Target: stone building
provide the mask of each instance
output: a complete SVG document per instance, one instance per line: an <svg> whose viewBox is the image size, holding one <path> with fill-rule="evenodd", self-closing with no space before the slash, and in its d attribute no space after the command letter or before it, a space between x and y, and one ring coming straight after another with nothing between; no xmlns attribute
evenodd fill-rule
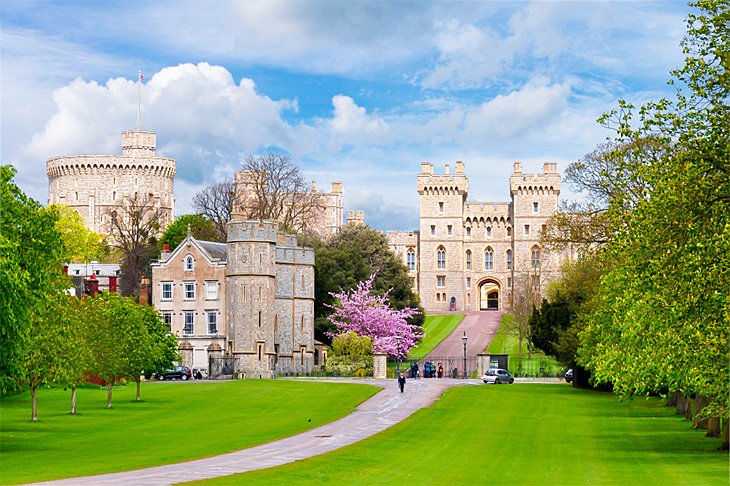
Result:
<svg viewBox="0 0 730 486"><path fill-rule="evenodd" d="M295 236L279 233L275 221L242 220L235 215L228 227L227 243L202 242L189 236L175 249L153 264L153 303L170 324L172 332L178 335L183 364L207 371L213 377L232 375L243 377L266 378L281 374L308 374L324 358L321 347L314 347L314 250L300 247Z"/></svg>
<svg viewBox="0 0 730 486"><path fill-rule="evenodd" d="M420 229L412 232L391 232L387 234L393 250L402 257L408 269L413 288L417 290L426 311L431 312L507 309L511 308L517 288L522 293L529 291L539 296L547 283L557 277L561 255L545 253L539 243L540 232L550 217L557 211L560 188L560 177L555 163L545 163L541 174L523 174L521 162L515 162L513 172L509 180L511 201L507 202L474 202L468 200L469 188L463 162L457 160L454 175L446 164L444 174L436 175L432 164L424 162L417 178L417 188L420 198Z"/></svg>
<svg viewBox="0 0 730 486"><path fill-rule="evenodd" d="M315 232L323 239L336 235L343 223L343 191L341 182L331 182L331 192L321 192L317 190L316 181L312 181L310 190L294 193L276 194L283 199L277 202L283 206L286 214L293 215L294 225L298 227L305 227ZM256 193L260 190L259 186L263 185L262 178L254 172L242 170L235 173L234 180L237 210L245 214L252 214L256 212L256 207L259 203Z"/></svg>
<svg viewBox="0 0 730 486"><path fill-rule="evenodd" d="M176 171L176 163L174 159L156 156L156 132L135 130L122 132L122 155L87 155L63 156L52 158L47 161L47 173L49 185L49 204L59 203L72 207L81 215L87 228L101 234L109 234L112 211L121 206L136 193L142 196L152 195L155 206L162 209L161 232L173 219L174 211L173 181Z"/></svg>

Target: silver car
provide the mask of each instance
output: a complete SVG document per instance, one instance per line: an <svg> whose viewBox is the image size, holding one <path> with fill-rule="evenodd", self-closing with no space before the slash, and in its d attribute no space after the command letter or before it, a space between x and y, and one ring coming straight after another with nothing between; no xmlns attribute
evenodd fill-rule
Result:
<svg viewBox="0 0 730 486"><path fill-rule="evenodd" d="M490 369L486 371L483 377L483 383L504 384L506 383L511 384L515 381L513 377L506 369Z"/></svg>

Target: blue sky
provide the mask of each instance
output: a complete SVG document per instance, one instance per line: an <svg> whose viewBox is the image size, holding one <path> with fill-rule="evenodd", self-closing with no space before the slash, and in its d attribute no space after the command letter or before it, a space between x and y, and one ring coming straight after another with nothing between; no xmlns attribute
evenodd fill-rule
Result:
<svg viewBox="0 0 730 486"><path fill-rule="evenodd" d="M47 200L46 160L57 155L120 153L121 131L136 127L136 71L144 72L141 128L157 132L158 154L177 159L175 194L177 215L190 212L193 195L205 186L231 176L245 156L272 149L285 152L322 191L333 181L343 181L346 209L364 209L366 222L375 228L408 230L418 228L416 177L422 161L434 162L437 173L461 159L470 182L471 201L507 201L513 161L522 161L525 172L540 172L544 161L557 162L560 171L611 135L594 121L622 98L638 104L674 93L666 83L670 70L682 64L681 41L690 7L681 2L554 2L256 1L4 1L0 6L1 99L0 158L18 168L17 182L26 193L45 204ZM562 198L577 198L565 185Z"/></svg>

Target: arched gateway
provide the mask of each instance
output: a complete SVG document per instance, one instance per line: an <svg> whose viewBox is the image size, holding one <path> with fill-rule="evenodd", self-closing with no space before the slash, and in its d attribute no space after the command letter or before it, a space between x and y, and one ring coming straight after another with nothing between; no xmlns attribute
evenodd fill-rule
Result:
<svg viewBox="0 0 730 486"><path fill-rule="evenodd" d="M489 278L482 281L479 285L479 310L500 310L500 297L501 287L498 281Z"/></svg>

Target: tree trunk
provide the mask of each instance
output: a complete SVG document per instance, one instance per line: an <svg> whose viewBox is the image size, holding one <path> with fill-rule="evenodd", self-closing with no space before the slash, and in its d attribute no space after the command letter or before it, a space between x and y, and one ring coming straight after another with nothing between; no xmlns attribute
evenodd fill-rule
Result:
<svg viewBox="0 0 730 486"><path fill-rule="evenodd" d="M696 398L694 414L695 416L692 428L695 429L707 429L707 424L708 420L704 417L698 417L698 414L711 402L708 398L704 396L698 395Z"/></svg>
<svg viewBox="0 0 730 486"><path fill-rule="evenodd" d="M677 404L679 393L677 392L673 392L672 394L667 397L667 401L666 405L669 407L675 407Z"/></svg>
<svg viewBox="0 0 730 486"><path fill-rule="evenodd" d="M675 415L683 415L686 419L690 420L692 418L691 405L691 399L683 394L679 394L677 398L676 410Z"/></svg>
<svg viewBox="0 0 730 486"><path fill-rule="evenodd" d="M729 429L730 421L726 417L724 420L723 435L722 433L723 437L721 446L721 450L725 450L725 451L729 450L730 442L730 436Z"/></svg>
<svg viewBox="0 0 730 486"><path fill-rule="evenodd" d="M109 382L107 385L108 392L107 397L107 408L112 408L112 395L113 383Z"/></svg>
<svg viewBox="0 0 730 486"><path fill-rule="evenodd" d="M75 384L73 384L72 387L71 408L70 414L75 415L76 413L76 395L77 389Z"/></svg>
<svg viewBox="0 0 730 486"><path fill-rule="evenodd" d="M706 437L719 437L721 432L720 428L721 426L721 422L720 417L710 417L707 422L707 430Z"/></svg>
<svg viewBox="0 0 730 486"><path fill-rule="evenodd" d="M141 401L141 376L138 375L136 379L137 388L136 395L136 401Z"/></svg>
<svg viewBox="0 0 730 486"><path fill-rule="evenodd" d="M32 422L37 422L37 385L31 383L30 387L30 391L32 399L32 416L31 418Z"/></svg>

